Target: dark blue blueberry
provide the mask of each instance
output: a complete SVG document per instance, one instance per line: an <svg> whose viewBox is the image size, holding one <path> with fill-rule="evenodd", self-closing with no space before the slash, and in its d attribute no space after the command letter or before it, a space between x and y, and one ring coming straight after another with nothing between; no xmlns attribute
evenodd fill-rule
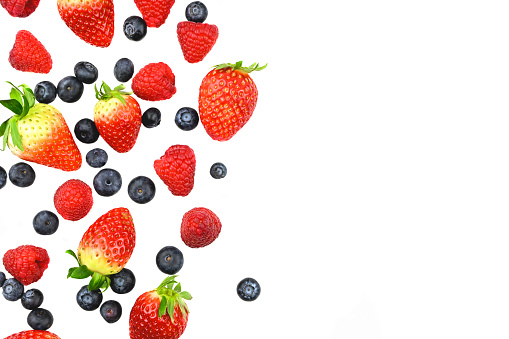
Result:
<svg viewBox="0 0 509 339"><path fill-rule="evenodd" d="M84 89L83 83L73 76L68 76L59 81L57 86L57 90L58 96L61 100L68 103L72 103L78 101L81 97L83 93Z"/></svg>
<svg viewBox="0 0 509 339"><path fill-rule="evenodd" d="M186 19L193 22L202 23L206 20L208 13L208 11L206 7L202 2L198 1L194 1L189 4L186 8L185 13Z"/></svg>
<svg viewBox="0 0 509 339"><path fill-rule="evenodd" d="M128 194L131 199L135 202L140 204L144 204L150 202L154 197L156 192L156 188L154 182L150 178L143 176L139 176L133 179L132 179L128 186Z"/></svg>
<svg viewBox="0 0 509 339"><path fill-rule="evenodd" d="M57 90L55 86L52 82L46 81L42 81L35 86L34 91L35 96L36 100L40 103L48 104L54 101L57 95Z"/></svg>
<svg viewBox="0 0 509 339"><path fill-rule="evenodd" d="M134 65L130 59L126 58L123 58L118 60L114 67L114 75L117 80L121 82L126 82L130 80L134 73Z"/></svg>
<svg viewBox="0 0 509 339"><path fill-rule="evenodd" d="M246 278L242 280L238 283L237 289L237 293L240 298L245 301L253 301L257 299L259 297L261 290L260 284L254 279L252 278Z"/></svg>
<svg viewBox="0 0 509 339"><path fill-rule="evenodd" d="M99 137L99 132L93 120L85 118L78 121L75 126L74 131L76 138L80 141L84 143L89 144L93 143L97 141Z"/></svg>
<svg viewBox="0 0 509 339"><path fill-rule="evenodd" d="M21 162L12 166L9 171L9 178L12 183L16 186L21 187L26 187L31 186L34 182L36 177L35 172L30 165L26 163Z"/></svg>
<svg viewBox="0 0 509 339"><path fill-rule="evenodd" d="M44 297L41 291L37 289L30 289L25 292L21 298L21 303L23 307L29 310L34 310L41 306L42 302L43 304Z"/></svg>
<svg viewBox="0 0 509 339"><path fill-rule="evenodd" d="M6 279L5 273L1 272L0 273L0 287L2 286Z"/></svg>
<svg viewBox="0 0 509 339"><path fill-rule="evenodd" d="M199 116L196 110L192 108L188 107L183 107L178 110L175 117L175 123L181 130L188 131L192 130L197 127L199 120Z"/></svg>
<svg viewBox="0 0 509 339"><path fill-rule="evenodd" d="M102 167L106 164L108 160L108 156L106 152L102 149L98 148L96 148L89 151L86 156L86 161L90 166L94 168L98 168Z"/></svg>
<svg viewBox="0 0 509 339"><path fill-rule="evenodd" d="M134 288L136 281L135 277L132 271L124 267L120 272L109 276L110 280L111 280L110 287L115 293L121 294L125 294L129 292Z"/></svg>
<svg viewBox="0 0 509 339"><path fill-rule="evenodd" d="M28 316L27 319L28 324L32 329L45 331L51 327L53 323L53 318L52 313L47 310L42 308L38 308L31 311Z"/></svg>
<svg viewBox="0 0 509 339"><path fill-rule="evenodd" d="M33 226L36 232L41 235L49 235L54 234L57 230L59 226L59 220L56 214L52 212L47 210L43 210L36 214L33 220Z"/></svg>
<svg viewBox="0 0 509 339"><path fill-rule="evenodd" d="M126 19L124 23L123 28L124 33L128 39L135 41L140 41L146 36L147 32L147 25L144 19L138 16L131 16Z"/></svg>
<svg viewBox="0 0 509 339"><path fill-rule="evenodd" d="M114 300L108 300L101 305L100 312L101 316L105 319L106 322L110 323L114 323L119 320L122 314L122 308L120 303Z"/></svg>
<svg viewBox="0 0 509 339"><path fill-rule="evenodd" d="M149 108L143 113L142 117L142 121L143 125L147 128L151 128L155 127L159 125L161 121L161 113L159 109L155 108Z"/></svg>
<svg viewBox="0 0 509 339"><path fill-rule="evenodd" d="M99 195L108 197L113 195L117 193L120 189L122 185L122 179L120 174L118 171L111 169L103 169L94 177L93 184L96 191Z"/></svg>
<svg viewBox="0 0 509 339"><path fill-rule="evenodd" d="M83 309L87 311L91 311L97 309L101 304L103 299L103 295L99 289L91 291L88 290L88 285L84 285L78 292L76 298L78 305Z"/></svg>
<svg viewBox="0 0 509 339"><path fill-rule="evenodd" d="M225 177L227 173L227 169L225 165L223 163L217 162L212 165L210 169L210 175L215 179L221 179Z"/></svg>
<svg viewBox="0 0 509 339"><path fill-rule="evenodd" d="M2 286L2 294L4 298L10 301L15 301L19 300L22 296L24 292L24 285L20 282L14 278L6 279Z"/></svg>
<svg viewBox="0 0 509 339"><path fill-rule="evenodd" d="M82 82L86 84L91 84L95 82L98 78L98 70L92 63L83 61L78 63L77 63L74 68L74 72L77 79Z"/></svg>
<svg viewBox="0 0 509 339"><path fill-rule="evenodd" d="M4 187L6 185L7 179L7 174L4 168L0 166L0 189Z"/></svg>
<svg viewBox="0 0 509 339"><path fill-rule="evenodd" d="M173 246L166 246L159 251L156 257L156 264L159 269L164 273L171 275L176 274L183 266L184 262L184 258L182 252L177 248Z"/></svg>

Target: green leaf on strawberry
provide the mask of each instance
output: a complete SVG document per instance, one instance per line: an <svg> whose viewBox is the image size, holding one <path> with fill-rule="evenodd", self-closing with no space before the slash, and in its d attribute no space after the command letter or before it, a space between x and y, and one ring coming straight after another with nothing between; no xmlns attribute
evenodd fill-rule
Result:
<svg viewBox="0 0 509 339"><path fill-rule="evenodd" d="M18 129L18 118L16 117L12 117L9 121L11 133L12 140L13 144L17 147L22 151L24 151L24 148L23 148L21 136Z"/></svg>
<svg viewBox="0 0 509 339"><path fill-rule="evenodd" d="M161 296L161 301L158 314L160 318L167 312L170 317L172 322L174 321L173 316L176 306L178 305L184 318L186 318L189 310L186 304L183 299L189 300L193 299L190 293L185 291L181 293L181 284L175 281L176 275L166 277L156 290L159 296ZM177 285L173 288L175 282Z"/></svg>
<svg viewBox="0 0 509 339"><path fill-rule="evenodd" d="M9 99L11 100L0 100L0 104L1 104L5 107L10 110L17 115L18 115L22 114L23 110L23 106L18 101L14 99Z"/></svg>
<svg viewBox="0 0 509 339"><path fill-rule="evenodd" d="M23 100L21 94L17 89L13 88L12 87L10 94L10 98L17 101L21 106L23 102Z"/></svg>
<svg viewBox="0 0 509 339"><path fill-rule="evenodd" d="M90 276L95 273L88 269L89 268L85 265L81 265L72 272L70 277L72 278L79 279L84 279L90 277Z"/></svg>

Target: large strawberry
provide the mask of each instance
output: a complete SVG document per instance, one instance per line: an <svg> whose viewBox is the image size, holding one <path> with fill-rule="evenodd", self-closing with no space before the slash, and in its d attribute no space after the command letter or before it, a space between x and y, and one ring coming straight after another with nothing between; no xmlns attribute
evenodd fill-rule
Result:
<svg viewBox="0 0 509 339"><path fill-rule="evenodd" d="M157 289L147 292L139 296L131 310L129 321L129 329L130 339L145 339L149 338L168 339L176 339L180 337L186 328L189 310L184 300L191 300L192 298L189 292L181 291L181 286L179 282L174 288L175 282L176 275L166 278Z"/></svg>
<svg viewBox="0 0 509 339"><path fill-rule="evenodd" d="M68 27L82 40L92 45L100 47L108 47L111 43L114 33L114 9L113 0L57 0L59 14Z"/></svg>
<svg viewBox="0 0 509 339"><path fill-rule="evenodd" d="M3 136L3 151L6 143L13 154L24 160L67 171L74 171L80 168L82 163L82 157L62 114L53 106L45 104L35 104L35 97L31 89L26 85L21 85L22 90L11 84L14 88L10 92L11 100L0 100L1 104L16 114L0 125L0 136Z"/></svg>
<svg viewBox="0 0 509 339"><path fill-rule="evenodd" d="M148 27L159 27L164 24L169 14L171 9L175 2L175 0L134 0L135 3L142 15Z"/></svg>
<svg viewBox="0 0 509 339"><path fill-rule="evenodd" d="M11 16L23 18L28 16L34 12L37 8L39 4L40 0L0 0L0 5L7 10L7 11Z"/></svg>
<svg viewBox="0 0 509 339"><path fill-rule="evenodd" d="M90 290L95 290L101 288L105 289L109 287L110 281L109 275L115 274L121 271L127 263L131 256L135 246L136 235L132 217L128 209L124 208L116 208L103 215L92 224L84 234L81 240L78 248L77 255L70 249L66 253L71 254L78 262L79 266L69 269L68 278L84 279L93 276L88 286Z"/></svg>
<svg viewBox="0 0 509 339"><path fill-rule="evenodd" d="M242 60L234 64L224 64L218 65L204 77L201 84L199 94L199 111L200 119L206 131L213 140L224 141L231 139L247 122L251 117L256 106L258 95L257 87L249 75L253 71L258 71L264 69L267 65L261 67L256 63L248 67L242 67Z"/></svg>
<svg viewBox="0 0 509 339"><path fill-rule="evenodd" d="M56 335L50 332L41 330L30 330L28 331L23 331L9 336L4 339L61 339Z"/></svg>
<svg viewBox="0 0 509 339"><path fill-rule="evenodd" d="M95 106L94 111L94 122L102 138L115 150L120 153L124 153L130 151L135 145L140 129L142 122L142 115L139 103L130 94L132 93L121 91L125 88L122 84L112 89L103 82L99 90L96 89L96 96L99 100Z"/></svg>

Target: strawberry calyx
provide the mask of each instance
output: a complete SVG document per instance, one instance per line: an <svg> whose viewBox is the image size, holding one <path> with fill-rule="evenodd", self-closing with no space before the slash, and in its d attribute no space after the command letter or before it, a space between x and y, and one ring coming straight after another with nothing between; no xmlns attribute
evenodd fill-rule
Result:
<svg viewBox="0 0 509 339"><path fill-rule="evenodd" d="M166 277L156 290L157 294L161 297L161 301L159 307L158 314L159 318L163 316L166 312L170 317L171 321L174 322L173 313L178 304L178 306L185 320L189 311L189 310L184 300L191 300L192 298L191 294L185 291L181 291L181 284L176 282L175 279L177 275Z"/></svg>
<svg viewBox="0 0 509 339"><path fill-rule="evenodd" d="M243 61L239 61L234 64L230 63L225 63L214 66L212 67L217 70L221 69L230 68L233 70L237 70L244 73L250 73L254 71L259 71L265 69L267 66L267 64L263 65L265 66L260 66L259 63L254 63L251 65L246 67L242 67Z"/></svg>
<svg viewBox="0 0 509 339"><path fill-rule="evenodd" d="M10 94L10 99L4 100L0 100L0 103L5 107L14 113L14 116L4 121L0 126L0 137L3 137L2 151L4 152L9 136L11 136L13 144L22 151L24 151L21 136L18 129L18 121L26 116L31 108L35 105L35 95L28 85L24 84L17 86L13 85L12 83L7 81L12 87Z"/></svg>
<svg viewBox="0 0 509 339"><path fill-rule="evenodd" d="M85 279L91 276L92 277L88 285L88 290L90 291L100 289L102 289L103 294L107 290L110 285L111 281L109 277L93 271L89 269L86 265L80 263L78 258L75 253L71 250L67 250L66 253L74 257L78 263L78 267L73 267L69 269L68 273L67 278L81 279Z"/></svg>
<svg viewBox="0 0 509 339"><path fill-rule="evenodd" d="M123 96L126 95L130 95L134 92L123 91L126 87L122 84L121 84L112 89L103 81L98 91L96 84L94 86L96 94L96 98L99 100L108 100L112 98L116 98L121 101L125 106L126 104L125 100Z"/></svg>

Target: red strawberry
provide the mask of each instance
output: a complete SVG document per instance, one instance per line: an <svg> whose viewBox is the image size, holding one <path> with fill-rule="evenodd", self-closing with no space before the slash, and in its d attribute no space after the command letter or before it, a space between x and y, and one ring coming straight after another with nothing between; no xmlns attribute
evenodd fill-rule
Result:
<svg viewBox="0 0 509 339"><path fill-rule="evenodd" d="M171 98L176 92L175 81L175 77L171 69L167 64L161 62L159 63L151 63L142 68L135 76L132 81L132 88L135 95L144 100L153 101L165 100Z"/></svg>
<svg viewBox="0 0 509 339"><path fill-rule="evenodd" d="M175 0L134 0L135 3L142 15L148 27L159 27L164 24L169 14L171 9L175 2Z"/></svg>
<svg viewBox="0 0 509 339"><path fill-rule="evenodd" d="M186 291L182 292L180 282L174 288L176 275L166 278L157 289L147 292L139 296L131 310L129 321L129 329L130 339L145 339L149 338L168 339L177 339L182 335L187 325L189 309L183 299L191 300L192 296Z"/></svg>
<svg viewBox="0 0 509 339"><path fill-rule="evenodd" d="M40 41L35 38L29 31L24 30L20 30L16 35L15 43L9 54L9 61L12 67L19 71L39 73L49 73L52 68L52 60L50 55Z"/></svg>
<svg viewBox="0 0 509 339"><path fill-rule="evenodd" d="M217 66L205 76L201 83L199 97L199 109L200 119L206 131L214 140L223 141L231 139L247 122L251 117L256 106L258 95L257 87L251 78L248 73L264 69L266 66L261 67L256 63L248 67L242 67L242 60L234 64L222 64Z"/></svg>
<svg viewBox="0 0 509 339"><path fill-rule="evenodd" d="M185 59L190 63L196 63L202 61L211 50L218 38L219 32L217 26L204 23L199 23L187 21L178 23L177 28L177 36Z"/></svg>
<svg viewBox="0 0 509 339"><path fill-rule="evenodd" d="M186 245L192 248L204 247L212 243L220 234L222 226L219 217L210 210L202 207L198 207L191 210L184 214L181 226L181 238Z"/></svg>
<svg viewBox="0 0 509 339"><path fill-rule="evenodd" d="M57 211L64 219L74 221L84 218L92 208L93 204L92 190L87 184L80 180L72 179L67 181L58 188L54 196L54 204Z"/></svg>
<svg viewBox="0 0 509 339"><path fill-rule="evenodd" d="M0 5L7 10L10 15L14 17L19 17L21 18L26 17L33 13L37 8L39 4L40 0L0 0Z"/></svg>
<svg viewBox="0 0 509 339"><path fill-rule="evenodd" d="M14 249L8 250L4 255L3 260L3 264L6 270L16 279L26 286L41 279L45 270L48 266L50 259L46 250L42 248L31 245L24 245Z"/></svg>
<svg viewBox="0 0 509 339"><path fill-rule="evenodd" d="M47 331L37 330L31 330L27 331L23 331L9 336L4 339L59 339L61 338L52 333Z"/></svg>
<svg viewBox="0 0 509 339"><path fill-rule="evenodd" d="M81 1L57 0L59 14L68 27L82 40L92 45L100 47L108 47L111 43L114 33L114 7L113 0L93 0Z"/></svg>
<svg viewBox="0 0 509 339"><path fill-rule="evenodd" d="M71 249L66 252L70 254L78 261L79 267L71 268L68 273L68 277L83 279L93 275L89 285L89 290L94 290L102 287L107 288L111 280L106 276L120 272L127 263L131 256L135 246L135 241L136 235L132 217L128 209L124 208L116 208L103 215L92 224L84 234L78 247L77 256Z"/></svg>
<svg viewBox="0 0 509 339"><path fill-rule="evenodd" d="M122 84L112 90L103 82L99 91L96 89L96 96L99 100L95 106L94 111L94 121L99 132L103 139L116 151L120 153L124 153L130 151L136 143L142 122L142 115L139 103L127 92L121 91L125 88Z"/></svg>
<svg viewBox="0 0 509 339"><path fill-rule="evenodd" d="M194 178L196 165L196 161L194 152L188 145L175 145L170 147L160 159L154 161L154 168L157 174L166 185L173 195L180 196L186 196L190 193L194 186Z"/></svg>

